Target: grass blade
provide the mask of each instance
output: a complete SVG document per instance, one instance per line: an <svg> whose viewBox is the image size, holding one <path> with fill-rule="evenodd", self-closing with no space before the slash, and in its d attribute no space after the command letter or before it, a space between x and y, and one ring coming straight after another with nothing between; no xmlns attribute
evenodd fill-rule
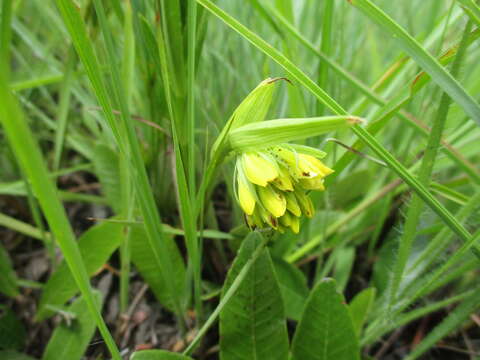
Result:
<svg viewBox="0 0 480 360"><path fill-rule="evenodd" d="M386 33L397 39L399 44L425 71L431 75L433 81L445 91L456 102L462 107L467 115L468 115L480 125L480 106L455 79L452 75L447 72L443 66L433 57L411 36L399 25L379 8L369 0L350 0L351 4L359 9L373 21L379 25Z"/></svg>
<svg viewBox="0 0 480 360"><path fill-rule="evenodd" d="M160 218L151 189L143 162L138 141L129 114L122 81L115 60L115 53L112 36L108 28L102 3L98 1L94 2L97 13L107 47L107 52L109 64L109 68L112 72L113 81L114 99L119 106L121 114L119 123L113 113L112 103L106 86L101 76L102 72L90 41L89 41L85 25L78 10L70 0L57 0L57 4L75 47L96 94L98 100L104 112L105 117L114 135L122 155L129 159L134 170L134 182L150 245L158 265L159 270L163 272L170 293L176 298L175 302L176 314L181 317L181 308L179 296L175 289L172 279L168 276L171 272L172 266L162 228Z"/></svg>
<svg viewBox="0 0 480 360"><path fill-rule="evenodd" d="M58 198L56 189L51 180L38 146L14 98L10 93L2 71L0 71L0 118L7 136L20 164L31 183L33 191L38 199L45 216L69 267L76 283L87 303L89 309L92 314L113 358L117 360L121 359L118 349L98 309L98 304L94 298L87 273L73 232L62 204Z"/></svg>

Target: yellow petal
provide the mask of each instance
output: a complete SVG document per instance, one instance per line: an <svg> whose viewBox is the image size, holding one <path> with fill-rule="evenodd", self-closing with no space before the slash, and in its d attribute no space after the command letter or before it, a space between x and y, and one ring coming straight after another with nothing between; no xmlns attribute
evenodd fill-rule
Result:
<svg viewBox="0 0 480 360"><path fill-rule="evenodd" d="M260 208L258 207L256 207L252 215L248 215L246 216L249 227L253 229L258 228L263 228L266 226L265 225L261 217L258 209Z"/></svg>
<svg viewBox="0 0 480 360"><path fill-rule="evenodd" d="M266 187L259 187L258 192L260 200L267 211L271 213L274 217L278 218L284 214L286 210L286 200L284 196L280 192L275 190L270 186Z"/></svg>
<svg viewBox="0 0 480 360"><path fill-rule="evenodd" d="M276 217L271 214L271 213L261 207L258 207L261 219L267 224L273 228L276 229L278 229L278 222Z"/></svg>
<svg viewBox="0 0 480 360"><path fill-rule="evenodd" d="M277 169L274 164L264 158L258 154L250 152L243 154L242 159L242 163L244 172L248 180L253 183L263 187L267 186L268 182L273 181L278 175Z"/></svg>
<svg viewBox="0 0 480 360"><path fill-rule="evenodd" d="M287 211L283 216L279 218L280 224L286 227L289 227L291 223L292 219L292 215Z"/></svg>
<svg viewBox="0 0 480 360"><path fill-rule="evenodd" d="M314 208L312 203L309 197L303 192L299 190L298 189L295 193L297 199L301 209L302 213L306 215L306 216L310 218L313 216L314 212Z"/></svg>
<svg viewBox="0 0 480 360"><path fill-rule="evenodd" d="M309 190L318 190L322 191L325 190L323 178L320 176L318 176L314 178L300 179L300 183L304 189Z"/></svg>
<svg viewBox="0 0 480 360"><path fill-rule="evenodd" d="M296 234L300 233L299 232L300 226L300 222L298 217L292 217L291 223L290 225L290 229Z"/></svg>
<svg viewBox="0 0 480 360"><path fill-rule="evenodd" d="M247 215L252 215L254 211L255 205L255 197L249 185L243 180L239 177L237 177L238 192L239 202L242 209Z"/></svg>
<svg viewBox="0 0 480 360"><path fill-rule="evenodd" d="M299 217L302 214L301 209L295 196L294 193L290 193L286 192L285 195L287 202L287 209L294 215Z"/></svg>
<svg viewBox="0 0 480 360"><path fill-rule="evenodd" d="M286 191L292 191L294 190L292 180L290 175L288 172L283 166L279 166L278 169L279 175L273 182L273 183L279 190Z"/></svg>
<svg viewBox="0 0 480 360"><path fill-rule="evenodd" d="M321 161L310 155L302 154L298 154L298 159L299 177L304 178L312 178L319 177L323 178L332 173L333 173L333 170L324 165Z"/></svg>

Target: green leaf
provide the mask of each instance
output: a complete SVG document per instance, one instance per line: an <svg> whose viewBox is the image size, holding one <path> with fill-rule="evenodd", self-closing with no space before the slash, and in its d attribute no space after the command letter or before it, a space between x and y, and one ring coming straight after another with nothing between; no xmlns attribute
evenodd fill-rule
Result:
<svg viewBox="0 0 480 360"><path fill-rule="evenodd" d="M0 359L5 360L35 360L34 358L22 353L17 352L12 350L6 350L4 351L0 351Z"/></svg>
<svg viewBox="0 0 480 360"><path fill-rule="evenodd" d="M0 306L0 349L15 350L21 350L25 344L26 336L26 332L24 327L21 321L17 317L13 310L5 307L6 306Z"/></svg>
<svg viewBox="0 0 480 360"><path fill-rule="evenodd" d="M362 291L355 296L349 305L353 323L357 335L358 337L361 333L362 328L373 305L375 298L376 292L376 288L367 288Z"/></svg>
<svg viewBox="0 0 480 360"><path fill-rule="evenodd" d="M166 284L167 280L163 278L163 273L158 270L157 263L149 245L147 235L143 227L132 227L130 236L131 252L131 259L141 275L148 284L160 303L172 311L174 310L173 303L174 297L169 293L169 289ZM175 291L179 294L184 294L186 286L186 276L184 263L180 253L172 237L165 234L164 239L167 243L168 252L173 268L170 275L174 282Z"/></svg>
<svg viewBox="0 0 480 360"><path fill-rule="evenodd" d="M294 336L292 347L293 360L359 360L359 347L350 313L342 295L336 291L336 282L332 279L326 279L319 282L313 290L309 297L303 314Z"/></svg>
<svg viewBox="0 0 480 360"><path fill-rule="evenodd" d="M94 318L90 313L82 296L66 309L76 315L71 324L61 323L54 331L42 356L42 360L46 360L67 359L72 360L81 359L93 335L96 328ZM102 301L101 292L94 291L96 301L100 305Z"/></svg>
<svg viewBox="0 0 480 360"><path fill-rule="evenodd" d="M18 291L16 283L16 275L14 270L12 267L10 259L6 251L0 243L0 292L8 296L13 297L18 295Z"/></svg>
<svg viewBox="0 0 480 360"><path fill-rule="evenodd" d="M142 351L138 351L132 354L131 360L192 360L191 357L180 354L170 352L162 350L144 350Z"/></svg>
<svg viewBox="0 0 480 360"><path fill-rule="evenodd" d="M264 360L273 359L278 360L287 359L288 351L288 338L283 303L280 289L275 274L269 252L265 248L255 262L238 289L235 295L225 306L220 314L220 357L224 360L243 359L241 360L260 359ZM228 274L222 293L223 297L260 242L260 238L256 236L249 236L244 241L240 249L239 253Z"/></svg>
<svg viewBox="0 0 480 360"><path fill-rule="evenodd" d="M92 160L95 170L95 172L99 179L102 186L102 191L105 195L110 205L117 214L121 212L121 201L122 197L121 195L120 178L119 161L118 154L114 152L111 148L103 144L98 144L95 148Z"/></svg>
<svg viewBox="0 0 480 360"><path fill-rule="evenodd" d="M91 276L108 260L111 255L119 246L123 238L123 225L109 222L104 222L89 229L80 237L78 243L80 250L88 275ZM58 268L51 276L45 286L40 300L39 309L36 316L37 320L42 320L53 315L53 312L47 308L47 305L62 305L78 292L78 289L74 282L70 271L65 262L62 262Z"/></svg>
<svg viewBox="0 0 480 360"><path fill-rule="evenodd" d="M306 279L303 273L295 266L282 259L273 258L273 262L285 307L286 317L299 321L300 320L309 292Z"/></svg>

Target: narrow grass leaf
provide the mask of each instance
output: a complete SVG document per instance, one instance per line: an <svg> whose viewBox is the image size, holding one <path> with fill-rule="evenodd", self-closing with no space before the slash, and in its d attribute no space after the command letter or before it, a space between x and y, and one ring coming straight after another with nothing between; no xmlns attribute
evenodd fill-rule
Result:
<svg viewBox="0 0 480 360"><path fill-rule="evenodd" d="M480 27L480 6L475 3L474 0L456 0L461 6L470 18L476 25Z"/></svg>
<svg viewBox="0 0 480 360"><path fill-rule="evenodd" d="M10 257L4 247L0 243L0 292L10 297L14 297L19 294L16 282L16 275L11 263Z"/></svg>
<svg viewBox="0 0 480 360"><path fill-rule="evenodd" d="M179 295L174 290L173 280L167 275L171 273L172 265L168 253L168 249L164 238L159 214L145 168L140 150L139 144L134 127L131 121L120 72L115 61L116 55L110 30L108 26L102 2L94 1L95 7L101 27L107 49L109 68L112 73L113 85L113 101L111 101L107 88L102 78L102 72L91 43L88 37L86 27L78 10L70 0L57 0L56 2L74 45L81 60L103 111L108 124L114 135L122 155L129 159L134 170L134 182L141 212L143 216L151 250L155 257L158 270L163 272L171 296L175 298L175 312L179 317L181 312ZM116 103L119 107L121 114L119 123L113 114L112 103Z"/></svg>
<svg viewBox="0 0 480 360"><path fill-rule="evenodd" d="M432 80L438 85L456 102L462 107L467 115L468 115L480 125L480 106L466 91L444 67L433 57L410 35L399 25L379 8L369 0L351 0L350 3L354 6L358 8L373 21L379 25L384 31L398 41L399 45L428 73L432 76Z"/></svg>
<svg viewBox="0 0 480 360"><path fill-rule="evenodd" d="M473 313L480 307L480 292L478 290L474 292L451 312L449 314L440 324L427 334L427 335L414 349L409 355L405 357L405 360L413 360L418 358L440 341L443 338L462 325L469 317Z"/></svg>
<svg viewBox="0 0 480 360"><path fill-rule="evenodd" d="M102 187L102 191L107 199L109 204L116 214L120 214L122 209L122 194L120 181L121 177L120 178L119 158L118 154L105 144L99 144L95 146L94 153L94 157L91 159L94 165L95 173L100 181Z"/></svg>
<svg viewBox="0 0 480 360"><path fill-rule="evenodd" d="M37 143L8 87L0 68L0 121L3 125L5 132L10 143L22 168L32 185L33 192L37 198L52 231L64 255L69 268L72 273L74 281L83 295L112 356L116 360L120 360L120 355L113 339L96 305L85 267L73 232L64 209L57 195L56 189L51 181L41 153Z"/></svg>

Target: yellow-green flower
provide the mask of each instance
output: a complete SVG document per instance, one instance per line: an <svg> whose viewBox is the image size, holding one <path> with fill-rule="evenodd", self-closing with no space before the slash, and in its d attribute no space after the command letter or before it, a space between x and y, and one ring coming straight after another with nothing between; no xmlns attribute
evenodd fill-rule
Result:
<svg viewBox="0 0 480 360"><path fill-rule="evenodd" d="M289 144L284 144L263 149L259 151L250 151L238 155L236 166L237 199L247 218L248 225L252 228L265 228L270 227L283 232L287 229L291 229L294 233L298 233L300 228L300 217L304 215L310 218L314 215L314 207L306 192L312 190L324 190L324 178L334 171L315 156L300 152L304 151L315 154L315 149L301 147L299 151Z"/></svg>
<svg viewBox="0 0 480 360"><path fill-rule="evenodd" d="M314 215L314 207L308 195L309 190L324 191L324 178L334 171L320 161L326 154L319 150L307 146L289 143L349 127L362 122L360 118L351 115L265 120L272 102L275 85L283 78L268 78L261 82L237 107L218 136L212 148L211 165L213 169L232 155L236 156L235 179L235 196L246 216L247 224L252 228L272 228L281 232L289 229L296 233L300 231L300 218L304 215L310 218Z"/></svg>

